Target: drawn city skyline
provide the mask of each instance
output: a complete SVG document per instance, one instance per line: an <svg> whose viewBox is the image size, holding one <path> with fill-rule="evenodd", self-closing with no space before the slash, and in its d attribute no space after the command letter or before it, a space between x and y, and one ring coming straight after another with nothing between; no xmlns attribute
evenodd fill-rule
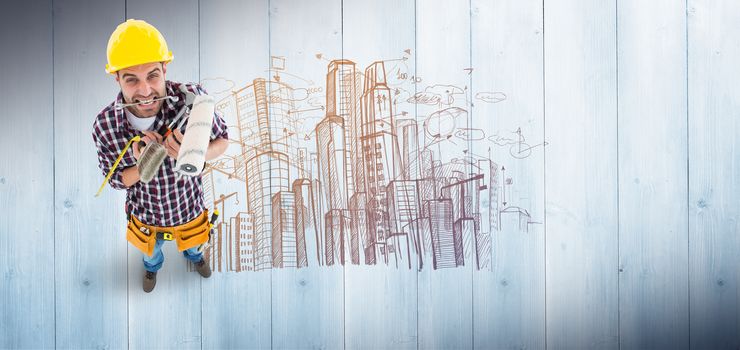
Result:
<svg viewBox="0 0 740 350"><path fill-rule="evenodd" d="M221 210L221 216L205 254L216 272L257 271L276 268L302 268L341 265L387 266L419 270L453 268L472 265L476 270L491 269L493 235L506 227L526 232L534 222L526 209L513 205L506 197L513 183L504 166L491 159L489 147L507 147L514 159L527 158L534 147L545 146L546 142L532 146L526 143L520 128L510 134L517 136L486 136L484 130L462 125L474 100L481 103L498 103L507 99L502 92L485 92L470 96L467 87L438 84L422 86L420 80L401 68L411 51L406 49L403 59L372 62L363 69L350 59L337 59L327 62L324 86L287 72L285 57L273 56L268 78L257 78L242 88L230 87L228 93L216 103L216 109L230 125L230 147L225 155L209 163L202 175L206 206ZM415 118L405 109L416 104L432 106L434 112ZM387 82L390 74L416 85L413 93ZM489 156L476 155L470 149L471 142L487 142ZM320 120L309 124L305 114L320 115ZM229 181L228 194L216 185ZM234 182L243 184L242 191L233 192ZM297 82L288 84L286 77Z"/></svg>

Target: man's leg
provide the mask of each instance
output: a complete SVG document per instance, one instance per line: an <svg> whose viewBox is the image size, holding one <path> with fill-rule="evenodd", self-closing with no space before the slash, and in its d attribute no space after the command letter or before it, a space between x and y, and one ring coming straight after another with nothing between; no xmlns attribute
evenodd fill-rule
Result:
<svg viewBox="0 0 740 350"><path fill-rule="evenodd" d="M203 253L198 251L198 246L186 250L182 252L186 259L187 259L193 263L197 271L202 277L206 278L210 277L211 273L210 267L207 262L203 257Z"/></svg>
<svg viewBox="0 0 740 350"><path fill-rule="evenodd" d="M184 251L183 252L183 256L184 254L185 258L194 263L196 263L202 260L203 256L203 254L202 253L198 251L198 246L191 248Z"/></svg>
<svg viewBox="0 0 740 350"><path fill-rule="evenodd" d="M164 256L161 250L161 247L164 242L163 240L157 240L154 249L153 253L151 257L144 255L143 260L146 272L144 277L143 284L143 290L148 293L152 291L156 284L156 275L158 270L162 267L164 260Z"/></svg>
<svg viewBox="0 0 740 350"><path fill-rule="evenodd" d="M157 239L153 253L151 257L144 255L143 260L144 266L147 271L156 273L162 266L164 261L164 256L162 252L161 247L164 242L165 241Z"/></svg>

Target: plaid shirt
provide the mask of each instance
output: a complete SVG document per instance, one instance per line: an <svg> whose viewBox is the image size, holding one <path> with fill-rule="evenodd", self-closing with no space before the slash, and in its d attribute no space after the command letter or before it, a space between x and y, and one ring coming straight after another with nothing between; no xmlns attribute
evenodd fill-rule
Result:
<svg viewBox="0 0 740 350"><path fill-rule="evenodd" d="M174 171L176 160L167 156L157 175L148 183L138 182L128 188L122 183L122 170L137 164L131 147L129 148L108 182L114 189L127 189L126 212L134 215L143 222L150 225L169 227L184 224L200 215L205 209L201 176L181 176ZM115 101L107 106L98 114L94 123L92 135L96 146L99 166L105 177L115 161L130 139L140 133L132 127L125 115L125 110L115 110L115 103L125 103L120 91ZM166 81L166 92L168 96L178 95L179 101L175 103L165 100L160 111L157 115L151 130L158 130L162 135L167 126L175 117L185 102L185 94L180 91L180 83ZM212 128L211 139L222 138L228 139L227 126L220 114L216 111ZM188 90L198 95L207 93L198 84L184 84ZM187 122L180 130L184 132Z"/></svg>

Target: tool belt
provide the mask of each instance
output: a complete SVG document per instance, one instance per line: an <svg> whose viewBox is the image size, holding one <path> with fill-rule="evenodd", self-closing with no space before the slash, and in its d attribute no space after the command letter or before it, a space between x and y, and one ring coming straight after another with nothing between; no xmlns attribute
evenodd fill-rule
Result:
<svg viewBox="0 0 740 350"><path fill-rule="evenodd" d="M144 224L131 213L127 226L127 240L134 246L148 256L152 256L157 239L164 240L176 240L178 251L183 251L200 245L206 243L209 239L211 226L209 221L208 210L205 210L202 214L189 222L178 226L166 227L162 227Z"/></svg>

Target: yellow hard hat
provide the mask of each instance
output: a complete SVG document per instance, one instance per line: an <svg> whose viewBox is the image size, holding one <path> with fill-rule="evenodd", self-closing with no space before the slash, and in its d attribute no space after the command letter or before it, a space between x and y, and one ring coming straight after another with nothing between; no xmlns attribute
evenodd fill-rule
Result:
<svg viewBox="0 0 740 350"><path fill-rule="evenodd" d="M122 69L141 64L157 62L170 62L173 58L172 52L168 48L166 41L160 32L153 25L141 20L129 19L125 22L120 24L110 36L107 47L107 57L106 72L112 74Z"/></svg>

